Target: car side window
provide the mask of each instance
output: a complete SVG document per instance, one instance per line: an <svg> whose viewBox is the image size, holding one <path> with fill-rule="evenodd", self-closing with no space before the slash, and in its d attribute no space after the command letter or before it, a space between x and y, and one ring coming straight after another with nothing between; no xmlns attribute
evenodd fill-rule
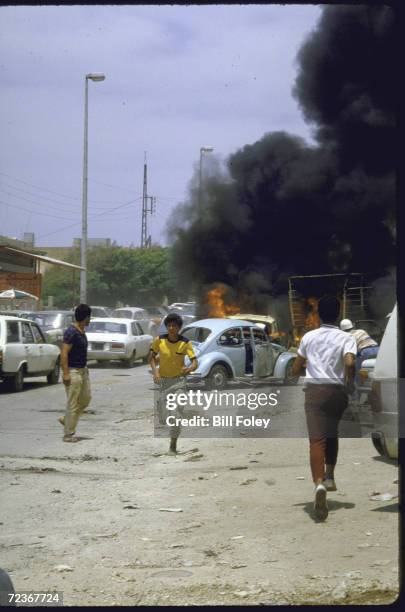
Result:
<svg viewBox="0 0 405 612"><path fill-rule="evenodd" d="M225 331L219 338L218 343L223 346L240 346L242 343L242 336L240 328L233 328Z"/></svg>
<svg viewBox="0 0 405 612"><path fill-rule="evenodd" d="M258 345L267 344L268 342L266 334L261 330L254 328L253 329L253 333L254 341L255 345Z"/></svg>
<svg viewBox="0 0 405 612"><path fill-rule="evenodd" d="M35 324L31 324L31 328L33 333L34 339L37 344L45 343L45 340L39 328Z"/></svg>
<svg viewBox="0 0 405 612"><path fill-rule="evenodd" d="M242 328L244 342L245 344L249 344L251 340L251 332L249 327L246 327Z"/></svg>
<svg viewBox="0 0 405 612"><path fill-rule="evenodd" d="M35 343L33 334L31 330L30 325L27 323L22 323L22 342L28 344L33 344Z"/></svg>
<svg viewBox="0 0 405 612"><path fill-rule="evenodd" d="M132 335L134 336L138 336L139 334L136 323L134 321L132 324L131 322L131 327Z"/></svg>
<svg viewBox="0 0 405 612"><path fill-rule="evenodd" d="M7 321L6 324L7 333L6 340L7 343L20 343L19 331L18 322L16 321Z"/></svg>
<svg viewBox="0 0 405 612"><path fill-rule="evenodd" d="M138 321L136 324L137 326L139 335L143 335L146 333L143 330L143 329L140 323Z"/></svg>

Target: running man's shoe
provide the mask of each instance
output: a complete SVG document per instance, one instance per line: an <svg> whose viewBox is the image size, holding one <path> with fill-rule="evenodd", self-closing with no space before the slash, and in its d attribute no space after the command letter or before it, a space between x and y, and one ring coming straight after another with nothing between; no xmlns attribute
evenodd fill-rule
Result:
<svg viewBox="0 0 405 612"><path fill-rule="evenodd" d="M327 492L326 487L322 484L318 484L315 489L315 494L314 511L315 515L318 520L323 521L327 518L328 514L328 507L326 498Z"/></svg>
<svg viewBox="0 0 405 612"><path fill-rule="evenodd" d="M326 478L323 480L323 484L328 492L330 492L337 491L337 487L334 478Z"/></svg>

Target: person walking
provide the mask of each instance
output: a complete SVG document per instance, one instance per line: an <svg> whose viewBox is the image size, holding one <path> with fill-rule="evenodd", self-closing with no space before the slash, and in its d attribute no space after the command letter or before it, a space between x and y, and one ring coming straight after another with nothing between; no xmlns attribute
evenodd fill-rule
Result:
<svg viewBox="0 0 405 612"><path fill-rule="evenodd" d="M314 512L317 519L323 521L328 517L327 491L337 491L334 473L338 455L338 433L339 423L348 403L348 394L353 392L355 360L357 349L354 337L340 330L337 324L340 311L340 302L335 296L324 296L319 300L318 309L321 325L318 329L309 331L302 337L293 369L293 376L299 376L302 367L306 364L305 390L305 410L309 440L310 464L315 490Z"/></svg>
<svg viewBox="0 0 405 612"><path fill-rule="evenodd" d="M91 316L91 308L86 304L81 304L75 308L75 323L71 325L65 330L63 340L61 351L61 364L63 375L63 382L65 389L67 398L66 411L65 416L60 417L58 420L64 427L64 431L63 442L77 442L79 439L74 436L79 418L91 400L91 393L89 377L87 365L87 351L88 343L85 331L85 328L89 325Z"/></svg>
<svg viewBox="0 0 405 612"><path fill-rule="evenodd" d="M175 313L171 313L165 317L164 322L167 332L156 337L153 341L151 346L149 362L155 383L160 384L160 390L159 395L156 399L155 410L159 401L163 410L166 394L170 388L184 380L185 376L193 371L199 366L191 343L188 339L180 334L183 323L181 316ZM170 426L170 441L169 454L177 454L177 440L180 434L180 426ZM187 367L184 364L184 359L187 355L191 361L191 365Z"/></svg>

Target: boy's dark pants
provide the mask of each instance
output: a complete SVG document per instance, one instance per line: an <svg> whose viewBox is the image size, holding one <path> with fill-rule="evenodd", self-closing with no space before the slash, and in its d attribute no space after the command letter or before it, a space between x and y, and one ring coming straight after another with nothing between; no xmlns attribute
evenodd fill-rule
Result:
<svg viewBox="0 0 405 612"><path fill-rule="evenodd" d="M348 395L346 389L343 385L327 384L308 384L305 390L305 408L310 448L310 463L313 481L323 480L325 476L325 464L334 467L337 461L338 451L338 433L339 423L348 404Z"/></svg>

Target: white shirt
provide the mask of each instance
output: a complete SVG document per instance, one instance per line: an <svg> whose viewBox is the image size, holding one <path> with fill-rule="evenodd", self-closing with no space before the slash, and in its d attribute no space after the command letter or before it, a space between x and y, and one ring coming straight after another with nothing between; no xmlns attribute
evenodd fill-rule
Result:
<svg viewBox="0 0 405 612"><path fill-rule="evenodd" d="M322 324L320 328L307 332L302 338L298 350L298 354L307 360L306 373L306 382L317 384L344 384L344 355L348 353L357 354L357 347L355 338L352 335L342 331L337 327L332 325Z"/></svg>

